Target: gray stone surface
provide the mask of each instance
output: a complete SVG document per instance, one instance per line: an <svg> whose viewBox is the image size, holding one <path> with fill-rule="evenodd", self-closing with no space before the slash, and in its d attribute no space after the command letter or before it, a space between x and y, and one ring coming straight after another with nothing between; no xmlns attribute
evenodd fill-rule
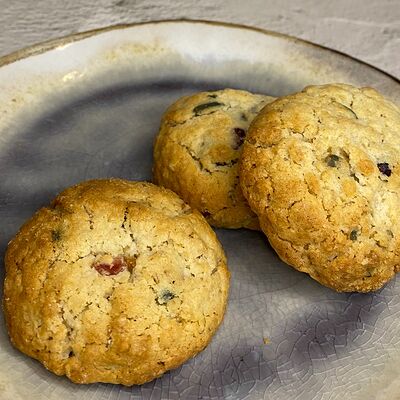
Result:
<svg viewBox="0 0 400 400"><path fill-rule="evenodd" d="M400 76L400 0L304 0L300 1L286 0L230 0L226 1L210 0L195 1L179 0L77 0L73 1L51 0L0 0L0 56L34 43L72 33L114 24L163 19L172 19L183 18L217 20L250 25L293 35L342 51L376 66L398 77Z"/></svg>

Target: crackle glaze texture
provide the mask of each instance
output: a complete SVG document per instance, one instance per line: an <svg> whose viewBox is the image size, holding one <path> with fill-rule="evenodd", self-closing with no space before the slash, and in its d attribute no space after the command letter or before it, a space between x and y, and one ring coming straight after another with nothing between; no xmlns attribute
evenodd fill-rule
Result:
<svg viewBox="0 0 400 400"><path fill-rule="evenodd" d="M400 89L397 81L359 62L325 50L280 36L224 25L170 22L161 24L150 24L105 32L71 43L62 42L58 48L0 67L0 172L0 252L3 257L8 243L24 222L65 188L88 179L116 177L132 180L151 180L153 144L164 112L176 99L190 94L229 87L277 97L300 91L307 85L342 82L360 86L373 86L393 101L400 102ZM216 233L226 253L231 276L229 300L224 320L205 350L179 367L144 385L128 387L108 384L77 385L46 370L41 364L18 351L10 343L3 316L0 312L0 398L7 400L34 399L99 400L212 399L324 400L353 399L392 399L399 392L398 367L400 360L400 286L396 277L379 291L368 294L338 293L317 283L306 275L286 266L268 245L262 233L243 229L231 230L218 229ZM89 16L107 18L100 1L98 9L91 6ZM1 14L9 13L23 3L12 2ZM75 2L63 7L67 13L75 11ZM165 17L165 2L155 10ZM381 7L374 7L374 17L381 18ZM357 16L362 16L367 7L358 7ZM122 11L134 2L121 2ZM187 4L176 12L190 12ZM0 268L1 286L5 269ZM20 20L15 20L15 27L21 27ZM65 18L60 26L69 25ZM263 19L260 13L254 23ZM333 10L335 2L326 6Z"/></svg>

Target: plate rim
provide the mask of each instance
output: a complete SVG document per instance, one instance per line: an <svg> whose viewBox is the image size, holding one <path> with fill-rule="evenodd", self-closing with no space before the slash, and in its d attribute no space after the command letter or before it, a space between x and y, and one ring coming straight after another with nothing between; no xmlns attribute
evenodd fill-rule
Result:
<svg viewBox="0 0 400 400"><path fill-rule="evenodd" d="M107 32L131 28L139 26L159 24L173 24L173 23L210 25L257 32L265 35L284 39L293 43L298 43L332 53L348 59L362 64L384 75L396 83L400 85L400 79L393 75L375 66L346 53L308 40L299 38L295 36L279 32L245 24L215 20L179 18L177 19L166 19L143 21L120 24L115 24L75 33L36 43L22 48L0 57L0 68L30 57L42 54L66 45Z"/></svg>

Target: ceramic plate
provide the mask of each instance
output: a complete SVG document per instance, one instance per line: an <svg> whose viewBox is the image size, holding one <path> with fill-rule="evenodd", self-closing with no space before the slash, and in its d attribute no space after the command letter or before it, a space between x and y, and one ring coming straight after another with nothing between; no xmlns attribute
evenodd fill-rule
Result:
<svg viewBox="0 0 400 400"><path fill-rule="evenodd" d="M201 90L233 87L278 96L301 89L306 85L336 81L373 86L395 101L400 101L400 85L396 79L348 56L293 38L270 32L228 24L187 21L166 21L111 28L85 33L35 46L1 59L0 78L0 251L2 258L7 244L23 222L65 187L90 178L115 176L130 179L151 179L152 143L157 132L161 115L168 105L180 96ZM137 387L128 387L106 384L76 385L47 371L40 363L21 354L9 344L2 314L0 316L0 399L178 399L352 399L393 398L400 390L397 368L400 362L400 283L394 280L380 291L370 294L338 294L280 262L262 234L243 230L217 230L226 251L232 275L229 305L224 322L210 345L202 353L179 368L150 383Z"/></svg>

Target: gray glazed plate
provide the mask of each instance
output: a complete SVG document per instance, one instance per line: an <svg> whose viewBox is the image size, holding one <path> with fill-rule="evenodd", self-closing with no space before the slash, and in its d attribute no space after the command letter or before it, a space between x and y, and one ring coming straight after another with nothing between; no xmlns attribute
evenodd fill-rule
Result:
<svg viewBox="0 0 400 400"><path fill-rule="evenodd" d="M276 33L226 24L189 21L166 21L162 22L110 28L76 35L33 47L0 59L0 172L0 251L2 259L7 243L25 220L65 187L90 178L115 176L130 179L151 179L152 145L162 113L169 104L180 96L200 90L233 87L279 96L300 89L306 85L336 81L374 86L395 101L400 101L400 86L397 80L359 61L333 51ZM262 234L243 230L219 230L218 235L226 250L232 275L229 305L224 323L206 350L179 368L148 384L130 388L110 384L76 385L47 371L37 362L19 353L9 343L2 314L0 314L0 399L24 399L210 399L395 399L400 390L397 368L400 361L400 284L394 280L379 292L368 294L338 294L320 285L279 261ZM1 283L5 274L1 265Z"/></svg>

